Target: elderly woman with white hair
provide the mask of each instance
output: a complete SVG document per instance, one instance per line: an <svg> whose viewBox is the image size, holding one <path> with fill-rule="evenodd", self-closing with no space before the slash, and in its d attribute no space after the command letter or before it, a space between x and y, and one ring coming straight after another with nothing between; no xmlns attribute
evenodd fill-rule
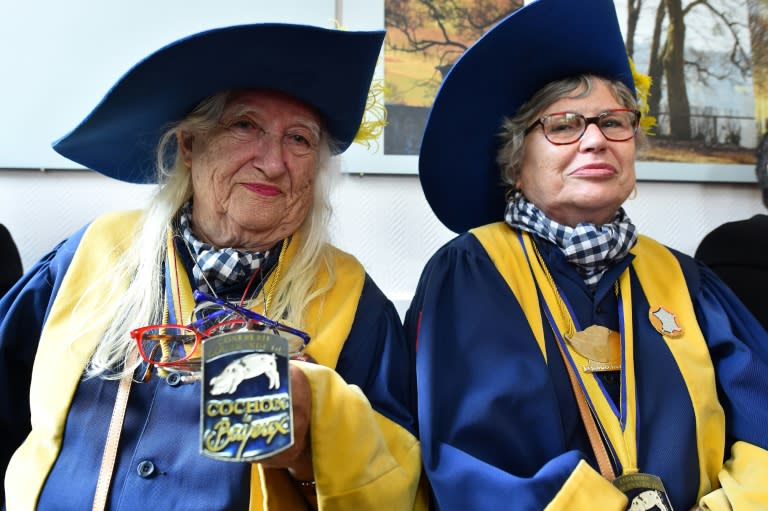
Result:
<svg viewBox="0 0 768 511"><path fill-rule="evenodd" d="M414 426L413 349L405 342L397 312L355 258L329 245L331 158L343 152L368 125L361 127L384 32L350 32L287 24L255 24L211 30L177 41L148 56L122 77L86 120L53 146L62 155L113 178L135 183L158 182L157 192L145 210L107 214L93 221L40 260L0 302L0 421L4 434L1 463L6 472L5 494L7 509L306 509L419 509L420 454Z"/></svg>

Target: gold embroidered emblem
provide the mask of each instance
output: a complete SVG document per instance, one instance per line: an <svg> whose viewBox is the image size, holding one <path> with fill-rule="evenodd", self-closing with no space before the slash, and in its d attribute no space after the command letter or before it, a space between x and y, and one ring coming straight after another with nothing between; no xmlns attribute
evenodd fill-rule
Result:
<svg viewBox="0 0 768 511"><path fill-rule="evenodd" d="M599 325L592 325L584 330L578 331L566 338L569 344L580 354L589 360L588 364L584 368L585 372L617 371L621 369L621 343L619 333Z"/></svg>

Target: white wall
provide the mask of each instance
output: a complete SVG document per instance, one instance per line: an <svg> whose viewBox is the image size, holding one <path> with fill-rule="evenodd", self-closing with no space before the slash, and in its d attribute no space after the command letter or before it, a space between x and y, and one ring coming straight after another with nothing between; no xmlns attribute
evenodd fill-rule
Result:
<svg viewBox="0 0 768 511"><path fill-rule="evenodd" d="M407 176L342 174L335 193L334 241L340 247L356 255L366 266L370 274L402 311L412 294L423 266L431 254L454 235L435 219L423 196L416 176ZM88 171L26 171L0 170L0 222L9 228L21 252L23 263L26 269L59 241L101 212L136 207L144 204L149 194L148 185L128 185ZM626 203L626 209L641 232L685 253L692 254L704 234L723 222L746 218L764 210L759 190L752 184L682 183L642 181L638 183L638 198Z"/></svg>

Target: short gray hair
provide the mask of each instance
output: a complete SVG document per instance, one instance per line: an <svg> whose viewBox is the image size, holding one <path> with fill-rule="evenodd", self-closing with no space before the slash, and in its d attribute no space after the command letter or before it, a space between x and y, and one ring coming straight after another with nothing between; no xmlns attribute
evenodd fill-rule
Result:
<svg viewBox="0 0 768 511"><path fill-rule="evenodd" d="M576 98L586 97L590 94L595 80L601 80L609 86L618 102L626 108L637 109L638 103L632 91L621 81L611 80L592 75L579 75L551 82L540 89L533 95L531 99L522 105L514 116L504 118L499 135L500 144L496 160L500 170L502 183L513 190L521 173L524 155L525 139L525 131L541 112L555 102L565 97ZM644 140L642 130L638 130L638 139Z"/></svg>

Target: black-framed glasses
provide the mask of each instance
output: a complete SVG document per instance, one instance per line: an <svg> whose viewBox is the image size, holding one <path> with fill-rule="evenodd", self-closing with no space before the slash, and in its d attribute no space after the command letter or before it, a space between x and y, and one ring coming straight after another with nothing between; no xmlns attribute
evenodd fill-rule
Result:
<svg viewBox="0 0 768 511"><path fill-rule="evenodd" d="M627 141L635 136L639 125L641 114L638 110L626 109L614 109L605 111L594 117L586 117L576 112L559 112L546 115L538 119L525 130L523 134L527 135L537 127L541 125L545 138L551 143L557 145L565 145L574 143L581 139L590 124L595 124L607 140L616 142Z"/></svg>
<svg viewBox="0 0 768 511"><path fill-rule="evenodd" d="M293 358L300 358L304 348L310 341L310 337L307 333L280 323L245 308L196 290L193 295L197 305L193 311L194 321L188 325L174 324L164 324L150 325L135 329L130 332L131 337L136 341L140 355L146 363L160 367L183 371L196 371L200 369L199 351L201 342L210 337L240 330L269 330L287 340L289 355Z"/></svg>

